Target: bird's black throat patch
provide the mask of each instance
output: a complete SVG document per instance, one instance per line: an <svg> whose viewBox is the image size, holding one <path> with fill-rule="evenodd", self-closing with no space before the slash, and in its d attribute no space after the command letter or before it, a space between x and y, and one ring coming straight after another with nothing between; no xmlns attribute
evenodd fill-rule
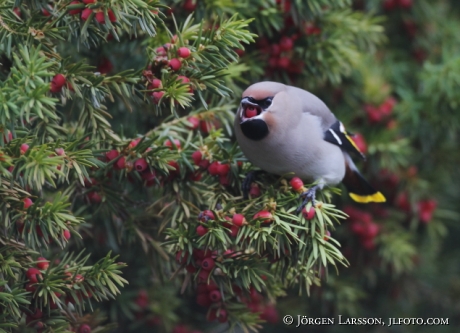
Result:
<svg viewBox="0 0 460 333"><path fill-rule="evenodd" d="M257 141L261 140L267 136L269 132L268 126L267 126L266 122L261 119L255 119L251 120L247 120L240 124L243 134L248 138L252 140Z"/></svg>

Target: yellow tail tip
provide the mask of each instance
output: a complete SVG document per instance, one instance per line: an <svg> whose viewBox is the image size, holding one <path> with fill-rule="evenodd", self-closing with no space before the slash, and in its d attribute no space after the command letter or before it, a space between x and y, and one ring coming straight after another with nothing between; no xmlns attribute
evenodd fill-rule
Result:
<svg viewBox="0 0 460 333"><path fill-rule="evenodd" d="M376 193L369 195L360 195L352 193L349 193L350 197L356 202L361 203L366 203L375 202L377 203L386 202L386 199L381 192L376 192Z"/></svg>

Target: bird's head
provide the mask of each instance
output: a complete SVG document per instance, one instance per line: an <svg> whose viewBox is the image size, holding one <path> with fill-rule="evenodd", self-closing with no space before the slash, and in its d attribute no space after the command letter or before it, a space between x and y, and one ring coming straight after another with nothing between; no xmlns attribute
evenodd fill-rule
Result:
<svg viewBox="0 0 460 333"><path fill-rule="evenodd" d="M279 83L266 81L254 84L247 88L243 93L236 117L235 126L240 126L242 132L248 139L256 141L262 140L266 137L274 130L278 128L282 125L282 114L287 102L286 85Z"/></svg>

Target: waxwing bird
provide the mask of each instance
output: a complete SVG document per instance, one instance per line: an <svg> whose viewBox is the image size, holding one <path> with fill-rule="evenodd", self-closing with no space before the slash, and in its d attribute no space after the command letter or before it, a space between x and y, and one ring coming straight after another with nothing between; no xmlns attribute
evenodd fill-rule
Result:
<svg viewBox="0 0 460 333"><path fill-rule="evenodd" d="M316 181L317 185L310 188L307 192L302 194L305 199L301 207L310 200L314 202L316 190L321 189L326 185L334 185L343 182L353 200L360 203L377 202L385 202L385 197L371 186L359 172L352 160L350 154L365 157L351 138L344 126L318 97L305 90L275 82L266 81L253 84L243 92L241 102L236 115L234 124L236 137L243 152L250 162L264 171L279 175L292 173L304 180Z"/></svg>

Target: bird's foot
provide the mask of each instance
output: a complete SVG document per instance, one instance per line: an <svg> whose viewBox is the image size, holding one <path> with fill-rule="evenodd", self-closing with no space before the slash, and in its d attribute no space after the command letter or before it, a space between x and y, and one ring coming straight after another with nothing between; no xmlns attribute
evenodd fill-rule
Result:
<svg viewBox="0 0 460 333"><path fill-rule="evenodd" d="M262 171L258 170L254 171L252 171L248 172L245 178L242 183L242 187L243 199L246 200L249 198L249 192L251 188L251 184L256 181L258 175L262 173Z"/></svg>
<svg viewBox="0 0 460 333"><path fill-rule="evenodd" d="M296 212L299 213L307 204L310 200L312 203L314 207L315 205L315 199L316 191L322 187L319 185L315 185L305 192L301 194L300 195L301 198L303 198L302 204L297 208Z"/></svg>

